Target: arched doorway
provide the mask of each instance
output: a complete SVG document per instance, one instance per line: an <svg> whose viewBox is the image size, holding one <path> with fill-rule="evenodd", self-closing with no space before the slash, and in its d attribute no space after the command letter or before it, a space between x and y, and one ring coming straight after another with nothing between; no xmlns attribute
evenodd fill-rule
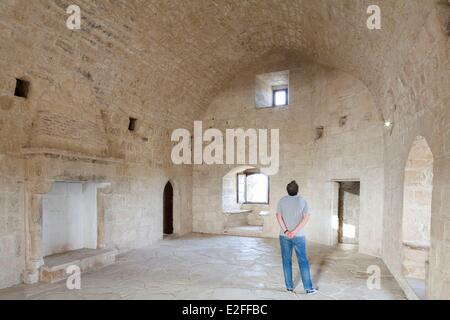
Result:
<svg viewBox="0 0 450 320"><path fill-rule="evenodd" d="M168 235L173 234L174 229L173 226L173 187L172 185L169 181L164 188L163 199L163 233Z"/></svg>
<svg viewBox="0 0 450 320"><path fill-rule="evenodd" d="M405 169L403 214L402 231L402 242L403 246L402 259L402 271L405 278L419 298L425 298L428 273L429 256L431 235L430 236L431 216L432 193L433 187L433 154L425 138L420 136L414 141L408 157Z"/></svg>

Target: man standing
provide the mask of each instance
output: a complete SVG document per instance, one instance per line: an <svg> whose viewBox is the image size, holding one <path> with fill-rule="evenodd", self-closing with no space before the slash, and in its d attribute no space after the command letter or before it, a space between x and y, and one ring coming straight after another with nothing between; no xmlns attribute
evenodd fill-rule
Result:
<svg viewBox="0 0 450 320"><path fill-rule="evenodd" d="M292 251L295 250L298 261L304 288L309 296L318 292L313 286L310 274L310 268L306 253L306 242L304 228L309 220L310 216L308 205L305 199L298 195L298 184L293 181L287 185L288 196L283 197L279 202L277 208L277 219L281 228L280 237L280 243L284 274L286 287L289 292L294 292L294 285L292 277Z"/></svg>

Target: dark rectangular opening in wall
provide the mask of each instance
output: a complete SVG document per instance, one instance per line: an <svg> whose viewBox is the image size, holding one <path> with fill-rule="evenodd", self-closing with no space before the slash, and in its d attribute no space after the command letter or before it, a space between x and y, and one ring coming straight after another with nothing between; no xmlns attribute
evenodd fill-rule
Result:
<svg viewBox="0 0 450 320"><path fill-rule="evenodd" d="M339 183L338 215L338 243L345 244L358 244L359 232L360 197L360 181L343 181Z"/></svg>
<svg viewBox="0 0 450 320"><path fill-rule="evenodd" d="M30 84L30 82L22 79L16 79L16 83L15 92L14 94L16 97L27 98L28 96Z"/></svg>
<svg viewBox="0 0 450 320"><path fill-rule="evenodd" d="M129 123L128 130L131 131L135 131L136 129L136 125L137 119L135 118L129 118Z"/></svg>
<svg viewBox="0 0 450 320"><path fill-rule="evenodd" d="M323 137L324 133L324 127L322 126L318 126L320 127L316 127L315 132L315 140L319 140Z"/></svg>

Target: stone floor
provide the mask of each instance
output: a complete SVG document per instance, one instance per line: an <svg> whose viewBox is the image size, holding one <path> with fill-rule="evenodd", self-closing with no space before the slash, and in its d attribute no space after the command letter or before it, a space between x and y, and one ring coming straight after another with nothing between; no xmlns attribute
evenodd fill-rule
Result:
<svg viewBox="0 0 450 320"><path fill-rule="evenodd" d="M418 299L423 300L427 299L426 298L426 287L425 280L411 278L407 278L405 279L407 283L414 292Z"/></svg>
<svg viewBox="0 0 450 320"><path fill-rule="evenodd" d="M0 299L405 299L404 294L381 260L366 255L358 254L353 247L337 247L333 248L311 243L308 248L313 278L320 291L316 296L306 296L303 292L301 283L296 289L301 293L291 294L284 291L282 271L277 239L269 239L192 234L181 238L167 239L154 246L128 252L119 256L116 264L81 276L82 290L68 290L63 282L53 284L21 285L11 288L0 290ZM369 290L366 285L367 276L366 271L369 265L378 265L382 270L381 290ZM295 266L295 274L298 280L298 270Z"/></svg>

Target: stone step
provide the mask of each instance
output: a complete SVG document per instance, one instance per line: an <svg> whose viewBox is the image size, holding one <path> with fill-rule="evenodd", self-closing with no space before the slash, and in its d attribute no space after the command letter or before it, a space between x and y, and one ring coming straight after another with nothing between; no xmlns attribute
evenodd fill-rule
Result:
<svg viewBox="0 0 450 320"><path fill-rule="evenodd" d="M52 255L44 258L44 264L40 269L40 281L46 283L55 283L66 279L71 275L66 273L67 268L74 265L79 267L82 274L83 273L89 271L96 270L115 263L116 262L117 250L109 249L81 249L72 251L65 253Z"/></svg>
<svg viewBox="0 0 450 320"><path fill-rule="evenodd" d="M248 225L248 213L243 213L241 214L233 214L227 215L226 224L227 227L233 227L244 226Z"/></svg>

